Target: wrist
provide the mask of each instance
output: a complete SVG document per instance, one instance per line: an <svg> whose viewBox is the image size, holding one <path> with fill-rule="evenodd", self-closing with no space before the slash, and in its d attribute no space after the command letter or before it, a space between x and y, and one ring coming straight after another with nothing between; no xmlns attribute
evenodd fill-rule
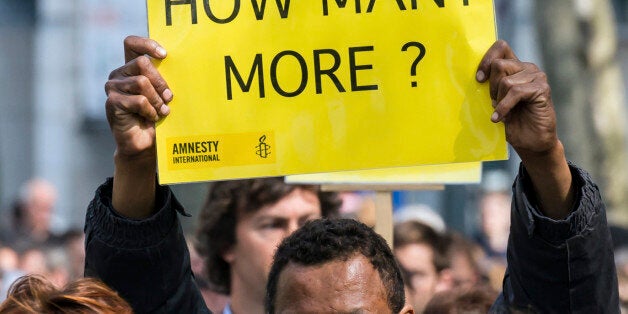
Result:
<svg viewBox="0 0 628 314"><path fill-rule="evenodd" d="M545 139L541 138L537 140L538 143L532 148L520 147L513 145L513 148L521 158L523 160L528 160L531 162L556 159L564 159L564 148L562 142L555 136ZM537 144L542 143L544 144Z"/></svg>
<svg viewBox="0 0 628 314"><path fill-rule="evenodd" d="M156 160L154 154L146 153L131 155L120 154L117 150L114 154L114 175L112 199L112 204L115 210L120 214L126 217L133 218L144 218L150 216L154 209L154 203L156 183L155 181L156 165Z"/></svg>
<svg viewBox="0 0 628 314"><path fill-rule="evenodd" d="M560 140L556 139L555 143L547 149L540 151L534 151L526 149L518 148L520 149L514 148L526 167L527 168L546 168L550 169L557 164L567 164L566 158L563 145Z"/></svg>
<svg viewBox="0 0 628 314"><path fill-rule="evenodd" d="M123 164L148 164L156 161L156 151L154 147L150 149L144 150L140 152L130 154L123 152L124 150L117 147L114 153L114 161L117 165L118 163Z"/></svg>
<svg viewBox="0 0 628 314"><path fill-rule="evenodd" d="M527 172L530 177L537 198L540 202L540 208L544 215L550 218L558 220L563 219L568 216L573 203L574 197L571 172L564 153L564 147L560 141L556 139L556 143L550 149L540 152L533 152L522 150L517 151Z"/></svg>
<svg viewBox="0 0 628 314"><path fill-rule="evenodd" d="M146 151L139 154L129 155L120 153L118 149L114 153L114 177L122 175L128 175L141 177L148 176L153 178L156 171L156 157L153 151Z"/></svg>

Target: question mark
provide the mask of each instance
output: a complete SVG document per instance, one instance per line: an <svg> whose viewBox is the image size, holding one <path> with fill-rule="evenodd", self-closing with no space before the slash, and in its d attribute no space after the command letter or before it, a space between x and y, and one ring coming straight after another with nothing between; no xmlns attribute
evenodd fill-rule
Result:
<svg viewBox="0 0 628 314"><path fill-rule="evenodd" d="M420 61L422 60L426 53L426 50L424 45L418 42L408 42L402 47L402 51L406 52L409 47L417 47L419 50L419 54L415 59L411 66L411 76L416 76L416 69ZM418 83L416 81L412 81L411 84L412 87L417 87Z"/></svg>

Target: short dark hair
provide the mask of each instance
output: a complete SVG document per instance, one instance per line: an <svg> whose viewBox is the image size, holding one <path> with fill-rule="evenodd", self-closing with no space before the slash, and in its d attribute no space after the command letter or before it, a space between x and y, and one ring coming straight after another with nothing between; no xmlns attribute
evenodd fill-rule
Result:
<svg viewBox="0 0 628 314"><path fill-rule="evenodd" d="M300 189L310 191L317 194L321 207L321 213L323 217L330 217L336 215L341 204L338 194L331 192L322 192L318 185L293 185L285 183L283 177L262 178L225 181L210 183L206 201L200 213L198 222L196 248L200 255L204 257L208 278L213 290L230 295L231 289L230 265L221 256L236 243L235 229L238 218L243 214L255 212L264 206L274 204L295 190Z"/></svg>
<svg viewBox="0 0 628 314"><path fill-rule="evenodd" d="M357 254L363 255L377 271L387 293L387 302L392 312L397 313L401 311L405 303L405 293L401 274L392 252L383 238L366 225L353 219L317 219L309 222L282 241L275 254L274 259L268 279L265 306L268 313L275 313L275 298L277 291L277 286L281 272L290 262L306 266L313 266L339 260L346 260Z"/></svg>
<svg viewBox="0 0 628 314"><path fill-rule="evenodd" d="M447 238L439 234L432 228L418 221L411 220L396 224L394 228L393 236L395 248L400 248L406 245L415 244L427 244L433 251L433 264L437 272L439 272L450 267L450 260L447 252L448 242Z"/></svg>

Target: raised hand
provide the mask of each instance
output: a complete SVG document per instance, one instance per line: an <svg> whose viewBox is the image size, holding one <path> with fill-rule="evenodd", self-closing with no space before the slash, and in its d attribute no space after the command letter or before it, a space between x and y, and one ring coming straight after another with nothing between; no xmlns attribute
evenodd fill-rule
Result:
<svg viewBox="0 0 628 314"><path fill-rule="evenodd" d="M493 122L503 121L505 123L507 140L518 152L528 151L538 153L548 151L558 144L558 139L556 133L556 119L549 86L546 75L535 64L519 61L508 44L503 41L497 41L488 51L479 65L477 78L479 82L489 81L491 98L493 99L493 106L495 110L491 118Z"/></svg>
<svg viewBox="0 0 628 314"><path fill-rule="evenodd" d="M148 56L158 59L164 59L167 52L153 40L130 35L124 42L125 60L126 64L110 73L109 79L105 86L105 90L108 96L106 106L107 117L117 146L117 152L118 156L132 157L142 154L154 155L155 133L155 122L170 112L167 103L172 100L173 95L165 81L153 65Z"/></svg>
<svg viewBox="0 0 628 314"><path fill-rule="evenodd" d="M155 211L155 192L156 186L155 179L156 163L155 140L155 122L169 113L171 109L166 105L173 99L173 94L166 83L152 63L149 56L156 59L162 59L166 57L166 51L156 42L150 39L134 36L129 36L124 40L125 65L111 72L105 88L108 97L106 103L107 118L117 146L114 159L115 165L112 198L112 204L115 210L121 215L132 218L145 218Z"/></svg>
<svg viewBox="0 0 628 314"><path fill-rule="evenodd" d="M532 181L536 195L540 202L541 209L549 218L560 219L564 218L569 214L574 198L571 173L564 155L564 148L558 138L556 128L556 118L547 77L536 65L518 60L509 45L503 41L497 41L487 52L479 65L476 78L480 82L489 82L494 111L491 120L496 123L504 121L506 132L506 139L518 153Z"/></svg>

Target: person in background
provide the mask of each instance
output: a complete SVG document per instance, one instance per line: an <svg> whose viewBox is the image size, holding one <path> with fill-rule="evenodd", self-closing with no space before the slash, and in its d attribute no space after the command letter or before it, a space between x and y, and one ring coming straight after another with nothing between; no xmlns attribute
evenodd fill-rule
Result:
<svg viewBox="0 0 628 314"><path fill-rule="evenodd" d="M439 234L445 234L447 228L444 220L433 208L428 205L419 203L417 204L405 205L394 211L393 216L393 220L395 224L413 220L428 226Z"/></svg>
<svg viewBox="0 0 628 314"><path fill-rule="evenodd" d="M510 192L506 190L496 190L494 191L484 191L479 201L479 206L481 222L481 233L478 237L478 241L482 246L488 256L497 260L501 260L505 262L506 256L506 252L508 241L510 222L510 206L512 198Z"/></svg>
<svg viewBox="0 0 628 314"><path fill-rule="evenodd" d="M92 278L83 278L69 284L62 289L58 288L44 277L37 275L28 275L19 278L11 286L6 300L0 304L0 313L10 314L39 313L106 313L133 314L132 308L118 294L99 281Z"/></svg>
<svg viewBox="0 0 628 314"><path fill-rule="evenodd" d="M322 217L335 216L340 205L340 201L335 193L321 192L318 186L310 185L289 185L280 177L215 182L210 184L207 200L201 211L197 225L195 247L204 260L209 282L216 291L230 296L230 302L222 312L229 313L263 313L263 306L266 282L275 249L282 240L308 221Z"/></svg>
<svg viewBox="0 0 628 314"><path fill-rule="evenodd" d="M622 313L628 313L628 247L622 247L615 250L615 262L617 271L618 279L618 285L619 297L621 304Z"/></svg>
<svg viewBox="0 0 628 314"><path fill-rule="evenodd" d="M187 246L190 256L191 269L194 276L194 279L209 310L213 313L222 313L229 302L229 296L225 294L217 292L208 279L204 258L198 254L194 243L195 237L192 235L186 235L186 240Z"/></svg>
<svg viewBox="0 0 628 314"><path fill-rule="evenodd" d="M38 247L29 249L20 255L19 270L25 274L48 275L48 266L46 252L43 248Z"/></svg>
<svg viewBox="0 0 628 314"><path fill-rule="evenodd" d="M51 247L46 248L45 253L46 270L45 277L53 283L56 287L62 287L66 285L70 280L70 266L71 268L68 252L64 246L60 245L50 246Z"/></svg>
<svg viewBox="0 0 628 314"><path fill-rule="evenodd" d="M50 225L52 212L57 199L57 190L50 182L36 178L28 181L21 187L19 197L14 203L12 211L12 217L3 220L0 230L0 242L3 242L20 252L33 247L43 245L55 241L56 237L50 230Z"/></svg>
<svg viewBox="0 0 628 314"><path fill-rule="evenodd" d="M25 275L38 275L44 277L57 287L63 287L69 282L83 277L83 268L84 258L79 261L72 261L73 257L78 253L70 251L68 243L52 244L30 248L20 254L7 247L0 249L0 272L3 272L5 279L0 287L0 300L3 300L7 293L10 285L18 278ZM80 274L72 275L73 264L80 263L79 270ZM78 247L79 251L84 251L82 241Z"/></svg>
<svg viewBox="0 0 628 314"><path fill-rule="evenodd" d="M17 276L19 261L19 256L17 252L10 248L5 246L0 246L0 303L4 300L8 291L10 285L19 275Z"/></svg>
<svg viewBox="0 0 628 314"><path fill-rule="evenodd" d="M62 245L66 253L68 261L67 270L68 268L69 281L73 281L83 277L84 275L85 251L85 237L82 230L71 229L65 232L62 236Z"/></svg>
<svg viewBox="0 0 628 314"><path fill-rule="evenodd" d="M45 277L49 275L48 264L46 258L46 254L41 248L37 247L38 248L31 248L20 254L19 254L17 266L15 269L6 272L5 280L3 288L1 292L3 300L7 294L12 283L22 276L29 275L36 275Z"/></svg>
<svg viewBox="0 0 628 314"><path fill-rule="evenodd" d="M447 290L453 288L453 279L450 268L450 261L447 255L446 239L430 227L418 221L410 220L395 225L393 232L394 253L400 265L409 280L407 284L410 294L408 300L417 313L422 313L427 303L436 292Z"/></svg>
<svg viewBox="0 0 628 314"><path fill-rule="evenodd" d="M484 252L484 257L478 261L492 287L498 291L501 287L505 270L507 265L506 254L510 229L512 193L510 190L509 178L505 171L499 170L493 170L484 175L479 199L477 203L479 214L479 228L472 238L480 245Z"/></svg>
<svg viewBox="0 0 628 314"><path fill-rule="evenodd" d="M456 289L468 289L489 284L485 279L485 275L479 264L479 261L483 255L482 249L476 244L458 233L453 232L449 232L444 235L446 244L445 244L447 252L446 254L449 261L449 270L452 282L452 287Z"/></svg>
<svg viewBox="0 0 628 314"><path fill-rule="evenodd" d="M8 247L4 246L0 246L0 272L12 271L18 268L19 260L19 255L12 249Z"/></svg>
<svg viewBox="0 0 628 314"><path fill-rule="evenodd" d="M428 303L425 308L425 313L436 314L483 314L489 312L494 301L499 293L492 290L488 290L484 288L471 287L469 288L457 288L436 293Z"/></svg>

